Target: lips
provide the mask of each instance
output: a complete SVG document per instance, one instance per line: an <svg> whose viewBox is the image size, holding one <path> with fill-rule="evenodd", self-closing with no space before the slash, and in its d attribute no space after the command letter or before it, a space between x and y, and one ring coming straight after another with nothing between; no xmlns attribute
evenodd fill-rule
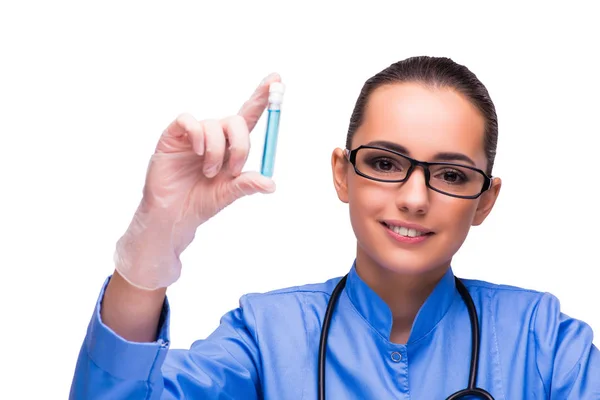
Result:
<svg viewBox="0 0 600 400"><path fill-rule="evenodd" d="M433 235L435 233L427 228L420 225L402 222L400 221L393 221L387 220L385 221L381 221L382 224L390 230L397 234L401 236L413 238L418 237Z"/></svg>

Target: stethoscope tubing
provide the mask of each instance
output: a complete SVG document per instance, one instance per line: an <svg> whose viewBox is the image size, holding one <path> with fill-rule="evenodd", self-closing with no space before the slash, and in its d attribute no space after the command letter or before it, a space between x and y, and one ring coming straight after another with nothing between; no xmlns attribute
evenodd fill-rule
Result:
<svg viewBox="0 0 600 400"><path fill-rule="evenodd" d="M476 396L486 400L494 400L493 396L483 389L476 387L480 346L480 328L476 309L473 300L468 291L460 279L455 276L456 287L464 302L468 310L471 328L471 348L470 367L468 387L449 396L446 400L457 400L469 396ZM345 286L347 278L346 274L338 283L334 289L328 303L321 330L319 346L318 361L318 400L325 400L326 396L325 380L326 358L327 340L333 313L339 297Z"/></svg>

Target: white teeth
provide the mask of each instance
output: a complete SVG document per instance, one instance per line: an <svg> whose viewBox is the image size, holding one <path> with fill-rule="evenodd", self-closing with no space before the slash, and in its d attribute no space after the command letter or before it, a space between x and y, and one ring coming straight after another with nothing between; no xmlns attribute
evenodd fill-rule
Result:
<svg viewBox="0 0 600 400"><path fill-rule="evenodd" d="M416 229L410 229L405 227L397 226L389 226L394 232L398 234L403 236L412 237L423 236L424 234L423 232L415 230Z"/></svg>

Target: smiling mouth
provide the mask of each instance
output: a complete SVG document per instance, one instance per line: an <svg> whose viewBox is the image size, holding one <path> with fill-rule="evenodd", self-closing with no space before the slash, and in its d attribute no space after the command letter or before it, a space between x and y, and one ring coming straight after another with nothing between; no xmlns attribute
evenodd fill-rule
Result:
<svg viewBox="0 0 600 400"><path fill-rule="evenodd" d="M382 221L381 224L390 230L397 234L401 236L413 238L419 237L430 236L434 234L433 232L420 231L415 229L402 226L395 225L391 225L387 223Z"/></svg>

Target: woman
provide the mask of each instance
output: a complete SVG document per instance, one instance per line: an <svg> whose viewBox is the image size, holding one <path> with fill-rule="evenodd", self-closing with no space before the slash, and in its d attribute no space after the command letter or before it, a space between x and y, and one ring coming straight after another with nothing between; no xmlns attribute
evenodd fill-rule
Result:
<svg viewBox="0 0 600 400"><path fill-rule="evenodd" d="M550 294L470 280L455 280L450 263L472 226L481 224L490 213L499 194L502 180L492 175L498 132L495 108L483 84L468 69L445 58L415 57L393 64L364 83L351 119L345 149L335 149L332 155L333 180L339 199L349 205L351 222L357 239L356 258L346 278L241 297L239 308L227 313L214 333L185 350L169 350L167 287L180 277L179 255L192 241L197 227L241 196L274 191L273 181L253 172L241 173L249 148L249 134L266 106L269 83L280 80L278 74L267 77L237 115L220 121L197 121L189 115L182 115L165 130L150 163L142 201L125 235L117 242L116 271L103 288L78 360L71 392L71 398L150 399L316 399L319 387L333 399L443 399L469 385L471 354L479 355L475 385L498 399L600 399L600 353L592 343L591 327L561 313L558 300ZM333 290L339 282L345 283L335 304L324 349L326 360L318 358L322 325ZM468 300L473 300L480 330L479 351L473 351ZM319 382L319 363L326 372ZM463 284L470 296L463 298Z"/></svg>

